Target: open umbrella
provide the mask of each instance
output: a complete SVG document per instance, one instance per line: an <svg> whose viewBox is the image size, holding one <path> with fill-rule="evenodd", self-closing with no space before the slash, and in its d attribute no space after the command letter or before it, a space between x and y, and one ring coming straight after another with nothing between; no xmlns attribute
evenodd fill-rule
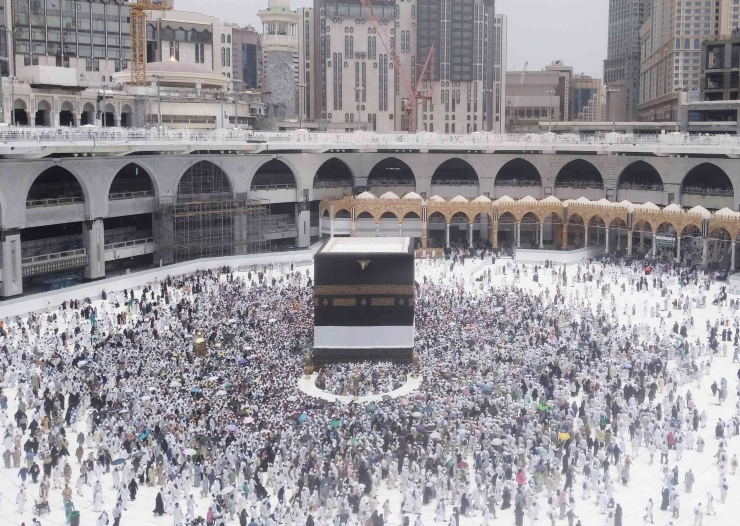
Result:
<svg viewBox="0 0 740 526"><path fill-rule="evenodd" d="M430 406L428 406L423 409L423 411L426 413L432 413L434 410L435 409Z"/></svg>
<svg viewBox="0 0 740 526"><path fill-rule="evenodd" d="M202 389L196 387L192 387L190 391L191 393L196 394L202 392Z"/></svg>
<svg viewBox="0 0 740 526"><path fill-rule="evenodd" d="M247 360L242 358L243 359L239 359L237 363L239 365L245 365L247 362Z"/></svg>
<svg viewBox="0 0 740 526"><path fill-rule="evenodd" d="M151 432L149 429L145 429L135 440L135 442L139 442L145 440L149 436Z"/></svg>
<svg viewBox="0 0 740 526"><path fill-rule="evenodd" d="M223 396L227 394L228 393L224 390L220 390L216 392L217 397L218 396Z"/></svg>
<svg viewBox="0 0 740 526"><path fill-rule="evenodd" d="M308 420L308 416L306 413L302 413L298 416L297 421L300 423L302 423Z"/></svg>
<svg viewBox="0 0 740 526"><path fill-rule="evenodd" d="M570 434L565 432L562 432L558 434L558 439L562 441L566 441L566 440L570 439Z"/></svg>
<svg viewBox="0 0 740 526"><path fill-rule="evenodd" d="M231 485L228 485L222 489L221 494L224 495L233 492L235 488Z"/></svg>
<svg viewBox="0 0 740 526"><path fill-rule="evenodd" d="M372 413L376 411L378 407L377 406L377 405L373 403L368 405L365 408L365 412L368 413Z"/></svg>
<svg viewBox="0 0 740 526"><path fill-rule="evenodd" d="M306 443L310 441L311 439L310 435L306 434L307 435L303 435L300 439L300 442L305 444Z"/></svg>
<svg viewBox="0 0 740 526"><path fill-rule="evenodd" d="M230 424L226 426L226 430L230 432L235 432L238 430L237 426L233 424Z"/></svg>
<svg viewBox="0 0 740 526"><path fill-rule="evenodd" d="M462 461L458 463L457 466L458 469L466 469L468 468L468 464L466 462Z"/></svg>
<svg viewBox="0 0 740 526"><path fill-rule="evenodd" d="M440 433L435 431L430 434L430 439L435 440L440 440L441 438L441 437Z"/></svg>
<svg viewBox="0 0 740 526"><path fill-rule="evenodd" d="M249 424L254 422L254 419L251 417L245 417L243 421L244 424Z"/></svg>
<svg viewBox="0 0 740 526"><path fill-rule="evenodd" d="M175 380L170 383L170 387L180 387L181 385L181 383L179 381Z"/></svg>
<svg viewBox="0 0 740 526"><path fill-rule="evenodd" d="M145 395L139 398L141 399L139 400L143 401L147 401L151 399L151 396L149 395Z"/></svg>
<svg viewBox="0 0 740 526"><path fill-rule="evenodd" d="M390 401L392 398L392 396L388 394L384 394L382 397L383 400L386 401Z"/></svg>
<svg viewBox="0 0 740 526"><path fill-rule="evenodd" d="M297 399L298 398L294 395L292 395L286 398L286 400L290 402L295 402Z"/></svg>
<svg viewBox="0 0 740 526"><path fill-rule="evenodd" d="M330 424L331 427L335 428L340 426L341 424L339 420L332 420Z"/></svg>
<svg viewBox="0 0 740 526"><path fill-rule="evenodd" d="M124 464L126 461L126 459L124 458L119 458L117 459L112 461L111 464L112 465L116 466Z"/></svg>
<svg viewBox="0 0 740 526"><path fill-rule="evenodd" d="M535 470L541 472L542 472L546 471L546 467L541 464L539 464L535 466Z"/></svg>
<svg viewBox="0 0 740 526"><path fill-rule="evenodd" d="M192 448L188 448L183 451L183 453L187 456L192 456L196 454L198 452L194 449Z"/></svg>
<svg viewBox="0 0 740 526"><path fill-rule="evenodd" d="M140 458L145 455L145 452L141 451L136 451L132 456L133 460L134 459Z"/></svg>
<svg viewBox="0 0 740 526"><path fill-rule="evenodd" d="M420 418L422 417L422 413L418 411L416 411L412 413L412 416L415 418Z"/></svg>
<svg viewBox="0 0 740 526"><path fill-rule="evenodd" d="M495 438L491 440L492 445L496 446L500 446L502 443L502 439L498 438Z"/></svg>
<svg viewBox="0 0 740 526"><path fill-rule="evenodd" d="M424 432L426 431L426 427L422 424L420 424L416 426L416 430L419 432Z"/></svg>

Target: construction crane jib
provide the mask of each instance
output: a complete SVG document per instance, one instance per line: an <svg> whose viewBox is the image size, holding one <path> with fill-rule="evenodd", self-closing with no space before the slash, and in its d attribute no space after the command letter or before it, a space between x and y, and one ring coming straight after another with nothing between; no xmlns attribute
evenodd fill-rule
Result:
<svg viewBox="0 0 740 526"><path fill-rule="evenodd" d="M416 125L416 120L414 117L414 113L417 103L424 100L432 100L433 95L432 90L433 83L430 78L429 90L423 90L423 81L428 68L433 61L434 53L434 46L430 46L424 65L418 77L414 86L411 86L395 47L391 42L372 5L371 0L360 0L378 35L383 45L390 56L394 68L410 97L403 108L408 129L408 131L415 131Z"/></svg>
<svg viewBox="0 0 740 526"><path fill-rule="evenodd" d="M164 11L173 9L173 0L145 0L143 1L134 1L125 3L130 7L131 39L132 54L131 67L131 86L147 86L146 67L146 11Z"/></svg>

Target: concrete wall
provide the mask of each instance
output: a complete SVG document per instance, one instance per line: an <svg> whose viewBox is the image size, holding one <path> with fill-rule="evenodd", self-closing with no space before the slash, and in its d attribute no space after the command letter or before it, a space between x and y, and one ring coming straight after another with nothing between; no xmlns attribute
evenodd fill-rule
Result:
<svg viewBox="0 0 740 526"><path fill-rule="evenodd" d="M198 270L211 269L226 266L237 268L241 266L266 265L271 264L313 262L313 256L320 248L322 244L315 244L311 249L286 253L243 256L239 256L193 261L101 280L55 291L26 296L5 301L0 304L0 318L7 321L12 320L15 316L43 310L50 306L56 307L66 300L90 298L95 299L100 298L103 290L110 291L115 291L132 288L136 289L156 279L191 273Z"/></svg>
<svg viewBox="0 0 740 526"><path fill-rule="evenodd" d="M82 157L57 159L1 160L0 166L0 224L3 229L18 228L152 212L157 201L174 199L180 179L188 168L199 161L210 161L222 168L230 181L233 195L257 196L276 202L303 201L303 191L308 190L310 201L319 199L334 191L339 195L348 192L349 188L339 190L313 189L313 180L321 164L335 156L347 165L355 186L366 186L368 174L379 161L392 156L407 164L416 178L415 190L433 196L432 175L443 162L456 157L468 162L478 174L480 194L488 193L492 198L504 195L543 197L546 190L555 191L555 182L559 171L572 160L582 158L591 163L601 174L605 190L590 191L589 197L616 199L619 175L632 163L641 159L653 166L662 178L664 191L631 194L635 202L651 201L667 205L671 192L675 201L679 200L682 181L692 168L705 162L712 163L725 171L736 189L733 198L703 198L702 204L710 208L730 207L737 210L740 205L740 160L715 158L556 154L517 154L379 153L280 153L279 158L295 174L296 186L295 190L265 190L250 192L250 185L255 173L262 165L275 158L275 154L269 153L245 155L188 155L101 157ZM44 170L57 164L70 171L81 184L85 201L83 205L58 206L46 208L26 209L25 200L34 181ZM118 171L131 162L136 163L151 176L155 197L108 202L109 187ZM535 166L542 180L542 187L500 187L495 184L497 174L506 163L515 158L525 159ZM576 190L568 195L577 197L585 194Z"/></svg>

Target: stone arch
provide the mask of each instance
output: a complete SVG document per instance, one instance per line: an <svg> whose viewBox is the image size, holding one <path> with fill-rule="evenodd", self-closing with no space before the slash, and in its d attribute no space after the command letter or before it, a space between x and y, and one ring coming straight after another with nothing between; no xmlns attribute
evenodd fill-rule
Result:
<svg viewBox="0 0 740 526"><path fill-rule="evenodd" d="M274 158L262 163L256 170L250 181L250 191L262 190L285 189L296 189L298 185L297 179L293 170L281 159Z"/></svg>
<svg viewBox="0 0 740 526"><path fill-rule="evenodd" d="M403 217L403 220L410 219L421 219L420 215L417 212L413 211L407 211Z"/></svg>
<svg viewBox="0 0 740 526"><path fill-rule="evenodd" d="M449 215L450 219L452 219L455 215L460 214L464 215L467 219L468 222L473 222L475 217L475 215L471 216L470 211L465 209L459 208L455 208L457 209L452 209L448 215Z"/></svg>
<svg viewBox="0 0 740 526"><path fill-rule="evenodd" d="M512 186L516 187L527 186L542 186L542 179L540 174L536 167L530 162L521 158L516 158L505 163L499 170L496 175L494 183L495 186Z"/></svg>
<svg viewBox="0 0 740 526"><path fill-rule="evenodd" d="M334 157L324 162L315 173L313 179L313 188L322 187L347 186L354 187L354 175L350 167L345 162L338 158Z"/></svg>
<svg viewBox="0 0 740 526"><path fill-rule="evenodd" d="M455 157L442 162L435 170L432 176L431 184L445 186L474 186L479 187L480 183L480 179L475 169L467 162L459 158Z"/></svg>
<svg viewBox="0 0 740 526"><path fill-rule="evenodd" d="M44 98L36 102L35 123L36 126L43 126L48 127L52 126L52 104Z"/></svg>
<svg viewBox="0 0 740 526"><path fill-rule="evenodd" d="M666 220L657 225L655 233L659 235L675 235L678 230L674 224L670 221ZM671 233L671 227L674 230Z"/></svg>
<svg viewBox="0 0 740 526"><path fill-rule="evenodd" d="M734 186L731 180L725 171L718 166L710 162L704 162L694 167L686 174L682 180L680 193L682 206L691 206L699 203L691 200L692 197L699 196L699 197L710 196L716 199L718 197L727 197L734 200L735 192ZM733 208L732 203L729 208Z"/></svg>
<svg viewBox="0 0 740 526"><path fill-rule="evenodd" d="M90 102L88 102L83 105L82 111L80 117L80 125L91 125L95 124L95 112L96 114L95 106Z"/></svg>
<svg viewBox="0 0 740 526"><path fill-rule="evenodd" d="M334 212L334 218L343 219L351 219L351 215L350 211L344 208L342 208Z"/></svg>
<svg viewBox="0 0 740 526"><path fill-rule="evenodd" d="M133 127L134 123L133 122L133 112L131 106L125 103L121 108L120 121L121 127Z"/></svg>
<svg viewBox="0 0 740 526"><path fill-rule="evenodd" d="M380 161L370 170L367 180L367 187L370 192L372 188L378 188L378 195L388 189L395 187L402 187L416 189L416 179L415 175L409 166L404 162L395 157L389 157Z"/></svg>
<svg viewBox="0 0 740 526"><path fill-rule="evenodd" d="M74 126L74 104L70 101L65 100L61 104L59 114L59 126L65 127Z"/></svg>
<svg viewBox="0 0 740 526"><path fill-rule="evenodd" d="M31 201L49 199L59 199L82 200L82 202L89 202L89 193L82 179L81 179L69 169L58 165L54 165L42 171L32 180L25 193L26 197L26 201Z"/></svg>
<svg viewBox="0 0 740 526"><path fill-rule="evenodd" d="M26 125L30 124L30 116L28 110L28 106L25 100L21 98L16 98L13 103L13 119L16 125Z"/></svg>
<svg viewBox="0 0 740 526"><path fill-rule="evenodd" d="M156 195L156 181L145 168L138 164L133 162L126 165L117 172L109 188L108 195L121 194L132 192L136 193L145 192L151 192L152 195Z"/></svg>
<svg viewBox="0 0 740 526"><path fill-rule="evenodd" d="M597 168L591 163L583 159L575 159L562 167L555 178L555 186L583 188L594 188L603 189L603 177Z"/></svg>
<svg viewBox="0 0 740 526"><path fill-rule="evenodd" d="M656 168L641 159L626 166L619 176L618 181L618 190L636 190L663 191L663 180Z"/></svg>
<svg viewBox="0 0 740 526"><path fill-rule="evenodd" d="M178 181L176 196L177 201L202 201L232 198L233 184L230 176L219 166L210 161L202 160L193 162L185 171Z"/></svg>
<svg viewBox="0 0 740 526"><path fill-rule="evenodd" d="M398 215L392 211L386 211L381 214L380 218L381 220L386 219L393 219L397 221L399 220Z"/></svg>

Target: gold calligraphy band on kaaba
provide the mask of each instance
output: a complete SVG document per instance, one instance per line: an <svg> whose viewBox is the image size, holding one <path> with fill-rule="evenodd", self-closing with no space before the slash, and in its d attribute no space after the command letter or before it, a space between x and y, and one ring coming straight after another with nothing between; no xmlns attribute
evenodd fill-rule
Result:
<svg viewBox="0 0 740 526"><path fill-rule="evenodd" d="M345 296L349 295L353 296L362 295L414 295L414 285L320 285L314 287L314 295L321 296L325 295L340 296Z"/></svg>
<svg viewBox="0 0 740 526"><path fill-rule="evenodd" d="M337 307L356 307L356 298L332 298L332 306Z"/></svg>
<svg viewBox="0 0 740 526"><path fill-rule="evenodd" d="M395 299L393 298L371 298L371 306L394 306L395 304Z"/></svg>

